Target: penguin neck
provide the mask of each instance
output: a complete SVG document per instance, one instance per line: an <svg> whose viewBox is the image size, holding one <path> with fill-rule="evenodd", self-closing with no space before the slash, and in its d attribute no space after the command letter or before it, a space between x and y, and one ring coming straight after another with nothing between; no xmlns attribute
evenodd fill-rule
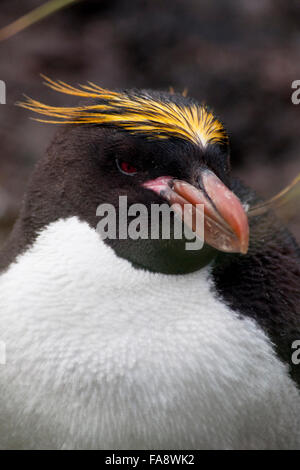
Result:
<svg viewBox="0 0 300 470"><path fill-rule="evenodd" d="M112 248L117 256L130 262L135 268L165 274L185 274L197 271L209 265L217 256L217 251L205 244L201 249L193 250L186 249L187 239L178 240L174 239L166 240L140 239L134 240L128 239L122 240L118 239L112 240L108 239L104 242ZM37 221L26 212L26 200L21 213L7 242L0 254L0 272L8 268L11 263L21 254L33 245L39 234L46 227L51 223L57 221L58 217L54 215L47 221ZM94 230L96 225L94 218L88 220L81 216L75 216L86 223ZM63 219L68 219L74 215L67 213L58 218ZM101 242L99 234L99 243Z"/></svg>
<svg viewBox="0 0 300 470"><path fill-rule="evenodd" d="M106 240L107 245L113 249L118 257L125 259L131 263L136 268L164 274L185 274L197 271L210 264L216 256L217 251L205 244L201 249L195 250L186 250L186 240L158 240L144 239L132 240L128 239L126 240Z"/></svg>

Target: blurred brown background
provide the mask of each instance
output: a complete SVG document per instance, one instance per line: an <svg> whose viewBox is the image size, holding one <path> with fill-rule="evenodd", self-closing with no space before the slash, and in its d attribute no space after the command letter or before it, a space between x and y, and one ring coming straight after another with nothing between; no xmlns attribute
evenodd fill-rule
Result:
<svg viewBox="0 0 300 470"><path fill-rule="evenodd" d="M300 5L298 0L206 0L148 0L85 0L55 14L0 44L0 79L7 83L7 105L0 105L0 245L9 233L30 174L35 163L42 155L55 131L55 126L37 123L29 119L29 113L13 105L24 93L51 104L66 105L66 96L53 93L41 84L40 73L75 84L89 80L105 87L141 87L165 89L172 85L178 92L188 87L189 94L211 105L224 122L231 136L233 171L264 196L271 196L284 187L300 170L300 107L291 103L291 82L300 78ZM42 3L42 0L1 0L0 13L0 27L4 26ZM292 229L300 241L300 224L294 223Z"/></svg>

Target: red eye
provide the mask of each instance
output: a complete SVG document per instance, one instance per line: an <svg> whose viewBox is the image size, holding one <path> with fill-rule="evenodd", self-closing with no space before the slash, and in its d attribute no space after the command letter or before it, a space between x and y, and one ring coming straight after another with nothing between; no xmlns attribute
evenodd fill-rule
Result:
<svg viewBox="0 0 300 470"><path fill-rule="evenodd" d="M137 173L137 169L133 166L127 162L117 160L117 165L119 169L119 170L125 174L129 175L133 175Z"/></svg>

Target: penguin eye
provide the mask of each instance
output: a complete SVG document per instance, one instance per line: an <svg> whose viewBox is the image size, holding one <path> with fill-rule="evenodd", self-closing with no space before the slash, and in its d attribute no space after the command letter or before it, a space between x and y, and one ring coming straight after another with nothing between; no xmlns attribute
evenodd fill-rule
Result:
<svg viewBox="0 0 300 470"><path fill-rule="evenodd" d="M118 168L121 173L132 176L136 174L137 173L137 169L129 163L124 161L119 161L117 158L116 163Z"/></svg>

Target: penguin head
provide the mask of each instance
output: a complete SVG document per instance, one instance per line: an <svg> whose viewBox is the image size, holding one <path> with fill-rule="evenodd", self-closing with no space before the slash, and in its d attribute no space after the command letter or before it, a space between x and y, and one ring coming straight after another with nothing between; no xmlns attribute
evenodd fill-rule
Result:
<svg viewBox="0 0 300 470"><path fill-rule="evenodd" d="M48 80L50 86L57 91L87 97L91 101L74 108L60 108L48 106L30 99L21 106L55 119L46 122L67 122L66 126L59 130L44 159L40 161L34 173L23 209L23 217L36 233L44 226L58 219L76 216L97 230L109 207L115 208L115 227L111 227L116 236L106 238L105 242L113 248L118 256L128 259L136 266L163 273L184 273L199 269L209 263L218 251L246 253L249 233L247 217L240 201L230 189L230 163L228 137L222 124L207 107L179 94L141 90L111 92L91 84L79 90L62 83ZM162 204L172 205L181 215L181 224L186 224L194 231L198 204L204 208L204 246L200 249L186 250L186 237L176 238L174 230L174 213L170 214L170 237L163 237L163 218L158 218L158 237L151 237L154 221L151 208ZM144 207L147 212L148 237L131 237L129 226L136 217L127 210L137 204ZM191 209L189 220L183 210L186 203ZM124 203L126 197L126 222L120 202Z"/></svg>

